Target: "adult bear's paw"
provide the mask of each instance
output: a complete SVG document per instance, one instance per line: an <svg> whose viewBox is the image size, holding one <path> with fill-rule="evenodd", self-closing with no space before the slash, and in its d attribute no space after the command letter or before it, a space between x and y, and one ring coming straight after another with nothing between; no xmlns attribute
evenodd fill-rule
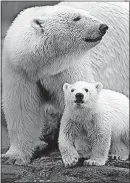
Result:
<svg viewBox="0 0 130 183"><path fill-rule="evenodd" d="M14 147L12 148L11 146L10 149L4 154L2 154L2 163L7 164L25 165L29 164L31 161L33 157L33 153L38 152L36 151L41 151L47 148L48 144L43 141L39 141L41 140L37 141L34 144L34 145L33 149L31 153L24 153Z"/></svg>
<svg viewBox="0 0 130 183"><path fill-rule="evenodd" d="M32 156L28 155L21 157L17 154L15 153L10 154L7 152L6 154L2 154L2 158L1 156L2 163L7 164L23 165L26 165L30 163L31 161L31 157Z"/></svg>

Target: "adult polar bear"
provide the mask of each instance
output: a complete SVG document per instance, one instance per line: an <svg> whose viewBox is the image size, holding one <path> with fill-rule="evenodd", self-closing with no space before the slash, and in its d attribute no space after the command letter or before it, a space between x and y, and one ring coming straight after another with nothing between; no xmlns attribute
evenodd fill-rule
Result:
<svg viewBox="0 0 130 183"><path fill-rule="evenodd" d="M4 42L3 55L3 107L8 127L11 147L3 157L9 158L8 160L16 163L25 163L29 162L33 152L34 147L40 145L45 145L44 142L39 141L39 137L44 123L45 116L41 115L45 113L45 102L51 103L62 113L64 108L63 101L62 85L66 82L73 83L78 80L84 80L90 82L94 80L93 76L102 81L105 87L119 91L128 95L128 12L128 8L119 4L114 4L96 3L96 13L93 9L96 18L101 12L99 19L103 19L107 22L110 29L101 42L97 47L97 54L96 50L91 53L91 57L89 59L89 49L97 45L101 41L96 41L101 38L101 31L103 36L107 27L101 29L101 22L90 16L86 11L73 9L66 7L62 4L51 7L44 7L27 9L18 16L12 25L8 32ZM49 91L49 101L45 101L46 97L44 90L42 94L38 83L41 83L45 89ZM103 72L106 68L110 69L104 73ZM91 63L96 64L94 65L91 69ZM86 3L90 7L91 3ZM104 75L101 77L100 71ZM108 17L111 22L107 21ZM90 61L92 56L92 63ZM101 63L106 63L105 65Z"/></svg>
<svg viewBox="0 0 130 183"><path fill-rule="evenodd" d="M128 2L114 2L108 3L98 2L63 2L62 5L65 5L76 8L80 8L90 12L93 16L99 19L105 23L109 26L109 31L108 29L107 35L99 45L91 50L90 54L90 58L92 65L94 79L98 81L102 81L106 88L109 88L122 93L129 97L129 53L128 55L129 49L129 30L128 26L129 8Z"/></svg>

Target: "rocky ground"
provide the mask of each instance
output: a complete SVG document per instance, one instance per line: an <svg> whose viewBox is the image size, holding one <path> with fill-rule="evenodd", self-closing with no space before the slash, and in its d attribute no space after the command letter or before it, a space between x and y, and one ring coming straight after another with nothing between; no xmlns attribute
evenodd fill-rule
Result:
<svg viewBox="0 0 130 183"><path fill-rule="evenodd" d="M36 159L32 161L32 163L27 166L23 166L9 165L2 163L2 183L6 183L25 182L76 182L97 183L128 183L129 181L129 161L112 160L107 162L106 166L97 167L95 166L84 166L80 164L77 166L73 168L67 168L69 169L64 168L59 151L56 149L54 150L49 150L41 154L38 154L42 157ZM5 153L9 145L7 132L6 127L2 126L2 152Z"/></svg>
<svg viewBox="0 0 130 183"><path fill-rule="evenodd" d="M7 182L5 183L20 182L77 182L98 183L128 183L129 181L129 172L128 165L129 167L129 162L114 161L105 166L100 167L90 166L82 166L80 165L74 168L65 169L63 166L59 153L55 151L33 161L32 163L27 166L5 165L4 163L2 166L2 183Z"/></svg>

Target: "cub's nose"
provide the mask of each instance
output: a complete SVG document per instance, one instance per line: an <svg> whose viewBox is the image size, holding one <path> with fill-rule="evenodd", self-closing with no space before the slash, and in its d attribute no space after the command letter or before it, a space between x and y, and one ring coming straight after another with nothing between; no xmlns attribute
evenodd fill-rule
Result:
<svg viewBox="0 0 130 183"><path fill-rule="evenodd" d="M108 29L108 26L105 24L101 24L99 28L100 31L102 35L104 35Z"/></svg>
<svg viewBox="0 0 130 183"><path fill-rule="evenodd" d="M82 93L77 93L75 96L77 100L82 100L84 96Z"/></svg>

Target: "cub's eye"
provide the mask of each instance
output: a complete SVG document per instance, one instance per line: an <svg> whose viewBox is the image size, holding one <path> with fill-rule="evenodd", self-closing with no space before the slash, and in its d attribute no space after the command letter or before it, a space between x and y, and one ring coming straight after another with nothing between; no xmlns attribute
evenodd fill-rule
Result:
<svg viewBox="0 0 130 183"><path fill-rule="evenodd" d="M74 21L78 21L82 18L79 16L77 16L77 17L72 20Z"/></svg>
<svg viewBox="0 0 130 183"><path fill-rule="evenodd" d="M85 89L86 92L88 92L88 89Z"/></svg>
<svg viewBox="0 0 130 183"><path fill-rule="evenodd" d="M74 89L71 89L71 92L74 92Z"/></svg>

